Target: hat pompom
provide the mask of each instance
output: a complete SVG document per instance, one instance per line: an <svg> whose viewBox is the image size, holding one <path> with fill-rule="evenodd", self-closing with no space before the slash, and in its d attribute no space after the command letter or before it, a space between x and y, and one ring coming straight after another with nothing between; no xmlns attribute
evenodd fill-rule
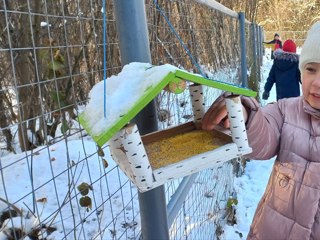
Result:
<svg viewBox="0 0 320 240"><path fill-rule="evenodd" d="M308 32L307 37L302 47L299 64L299 68L301 72L304 69L305 65L312 62L319 63L320 63L320 21L319 21L314 24Z"/></svg>
<svg viewBox="0 0 320 240"><path fill-rule="evenodd" d="M287 52L296 53L296 45L294 41L290 39L289 39L285 41L283 45L283 51Z"/></svg>

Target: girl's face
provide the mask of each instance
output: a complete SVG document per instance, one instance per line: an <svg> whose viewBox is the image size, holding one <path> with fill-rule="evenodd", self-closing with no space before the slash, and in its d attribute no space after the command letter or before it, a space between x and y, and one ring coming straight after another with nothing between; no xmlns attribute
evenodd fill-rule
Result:
<svg viewBox="0 0 320 240"><path fill-rule="evenodd" d="M302 89L304 97L309 104L314 108L320 110L320 63L307 63L302 71Z"/></svg>

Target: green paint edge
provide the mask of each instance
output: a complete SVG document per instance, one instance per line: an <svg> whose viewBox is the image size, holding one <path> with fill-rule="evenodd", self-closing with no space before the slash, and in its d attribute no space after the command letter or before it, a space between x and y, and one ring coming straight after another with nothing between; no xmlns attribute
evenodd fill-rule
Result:
<svg viewBox="0 0 320 240"><path fill-rule="evenodd" d="M184 80L193 82L199 84L229 92L250 97L255 97L258 93L246 88L241 87L226 83L215 81L217 80L208 79L201 76L190 73L178 69L174 73L170 72L156 85L149 88L145 93L123 117L119 117L119 120L111 128L100 134L95 136L91 134L91 129L87 122L86 117L84 112L79 115L78 119L80 123L87 132L101 148L104 144L108 141L120 130L128 123L149 103L172 81L176 81L175 78L180 78Z"/></svg>
<svg viewBox="0 0 320 240"><path fill-rule="evenodd" d="M88 124L84 113L80 114L79 119L80 123L87 132L101 148L104 144L108 141L120 130L136 116L139 112L159 94L168 83L172 81L175 77L174 73L170 72L165 76L163 80L156 85L149 88L145 93L123 117L119 117L119 119L111 128L100 134L94 136L90 134L91 130Z"/></svg>
<svg viewBox="0 0 320 240"><path fill-rule="evenodd" d="M226 83L215 81L217 80L208 79L201 76L200 76L186 72L185 71L177 70L175 74L176 76L177 77L203 85L211 87L218 89L236 94L242 95L250 97L255 97L257 94L257 92L250 90L251 89L241 87Z"/></svg>

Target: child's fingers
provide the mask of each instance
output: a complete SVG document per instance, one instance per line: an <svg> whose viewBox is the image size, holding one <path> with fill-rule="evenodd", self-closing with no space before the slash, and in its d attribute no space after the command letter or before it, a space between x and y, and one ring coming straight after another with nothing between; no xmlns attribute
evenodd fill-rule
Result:
<svg viewBox="0 0 320 240"><path fill-rule="evenodd" d="M213 105L206 113L202 121L202 128L205 130L211 130L223 120L227 115L227 110L224 101L222 101L218 103Z"/></svg>
<svg viewBox="0 0 320 240"><path fill-rule="evenodd" d="M224 123L224 128L230 128L230 122L228 118L225 119L223 125Z"/></svg>
<svg viewBox="0 0 320 240"><path fill-rule="evenodd" d="M202 128L205 130L210 130L214 127L214 123L212 121L216 114L218 108L220 108L220 103L218 102L219 103L214 103L208 110L205 114L202 120Z"/></svg>

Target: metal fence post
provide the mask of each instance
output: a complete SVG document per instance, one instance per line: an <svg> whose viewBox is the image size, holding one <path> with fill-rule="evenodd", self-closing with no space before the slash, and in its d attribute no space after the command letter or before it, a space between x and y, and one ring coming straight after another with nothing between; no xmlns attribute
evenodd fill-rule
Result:
<svg viewBox="0 0 320 240"><path fill-rule="evenodd" d="M258 58L257 45L257 39L258 39L255 25L257 24L253 23L251 25L251 35L253 46L252 45L253 49L252 51L253 53L253 62L254 78L255 81L259 81L258 76L258 66L257 61L258 63L257 56Z"/></svg>
<svg viewBox="0 0 320 240"><path fill-rule="evenodd" d="M144 0L126 1L128 0L118 0L114 2L115 15L120 47L122 66L131 62L147 62L151 63L151 57L149 45L148 29L146 19ZM144 193L138 193L140 209L142 239L169 239L166 202L164 190L164 186L159 187ZM145 134L158 130L155 105L154 101L152 101L133 120L137 125L140 133Z"/></svg>
<svg viewBox="0 0 320 240"><path fill-rule="evenodd" d="M263 28L260 26L258 26L258 32L260 39L259 38L260 52L260 66L262 66L263 62L263 57L265 53L264 47L263 45L264 35Z"/></svg>
<svg viewBox="0 0 320 240"><path fill-rule="evenodd" d="M244 87L248 87L247 74L247 70L246 51L246 42L245 23L245 16L244 12L240 12L239 15L239 19L240 25L239 23L240 29L240 39L241 57L241 76L242 86Z"/></svg>
<svg viewBox="0 0 320 240"><path fill-rule="evenodd" d="M256 36L255 40L256 56L256 61L257 75L257 79L260 83L261 81L261 74L262 58L263 54L262 53L262 44L261 35L259 29L259 25L255 23L254 26L254 31Z"/></svg>

